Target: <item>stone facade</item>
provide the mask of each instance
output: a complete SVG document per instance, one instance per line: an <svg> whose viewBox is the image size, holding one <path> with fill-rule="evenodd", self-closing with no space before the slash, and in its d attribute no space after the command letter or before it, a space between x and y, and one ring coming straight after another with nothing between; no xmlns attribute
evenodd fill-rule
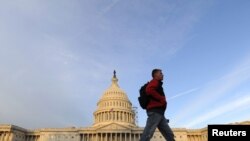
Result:
<svg viewBox="0 0 250 141"><path fill-rule="evenodd" d="M94 123L91 127L79 128L74 127L68 128L47 128L34 130L30 130L26 129L13 125L0 125L0 141L138 141L143 131L143 128L136 126L136 114L132 107L132 105L127 96L125 92L120 88L118 84L118 80L114 72L111 86L106 90L101 98L97 104L97 109L94 113ZM197 129L173 128L173 133L174 131L176 141L207 141L207 128ZM164 137L161 134L157 129L152 137L151 141L165 141ZM245 121L247 122L237 123L238 124L246 124L250 125L250 121Z"/></svg>

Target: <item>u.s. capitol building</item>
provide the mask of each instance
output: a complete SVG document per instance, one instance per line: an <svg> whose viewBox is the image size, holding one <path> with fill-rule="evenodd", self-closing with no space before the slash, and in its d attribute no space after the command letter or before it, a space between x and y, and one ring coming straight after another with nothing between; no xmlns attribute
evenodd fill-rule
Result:
<svg viewBox="0 0 250 141"><path fill-rule="evenodd" d="M137 126L135 122L136 113L132 106L132 104L129 100L125 92L119 87L117 78L114 72L111 86L106 90L101 98L97 104L97 109L94 113L94 124L90 127L86 127L78 128L74 127L68 128L47 128L32 130L25 129L14 125L9 125L5 124L0 126L0 141L138 141L143 131L143 128ZM199 129L173 128L173 133L174 131L176 141L207 141L207 128L206 127ZM151 141L165 141L164 137L161 134L157 129L152 137ZM242 122L242 124L250 124L247 120L246 122Z"/></svg>

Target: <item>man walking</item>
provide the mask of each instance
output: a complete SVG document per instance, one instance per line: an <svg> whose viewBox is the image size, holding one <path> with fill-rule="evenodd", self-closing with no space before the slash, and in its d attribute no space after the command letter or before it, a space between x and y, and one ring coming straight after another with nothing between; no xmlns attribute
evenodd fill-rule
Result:
<svg viewBox="0 0 250 141"><path fill-rule="evenodd" d="M149 103L146 108L148 117L147 120L146 127L145 127L142 135L140 141L150 141L150 140L152 137L156 128L158 128L161 133L167 141L175 141L173 132L169 126L168 124L168 120L166 119L164 115L167 105L166 99L165 96L162 85L163 84L162 79L163 81L163 74L161 70L159 69L154 69L152 72L152 76L153 78L149 83L146 88L146 92L150 99Z"/></svg>

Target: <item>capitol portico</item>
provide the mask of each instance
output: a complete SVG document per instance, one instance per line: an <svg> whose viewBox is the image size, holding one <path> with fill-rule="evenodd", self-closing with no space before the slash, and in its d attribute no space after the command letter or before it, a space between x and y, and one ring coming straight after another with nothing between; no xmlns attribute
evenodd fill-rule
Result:
<svg viewBox="0 0 250 141"><path fill-rule="evenodd" d="M94 124L90 127L82 127L78 128L74 127L66 128L45 128L33 130L26 129L13 125L4 124L0 125L0 141L138 141L140 138L144 128L136 126L136 112L132 106L132 104L129 99L125 92L119 87L117 78L115 72L114 73L111 85L103 94L101 98L97 104L97 109L94 113ZM173 128L173 133L174 131L176 141L207 141L207 128L206 127L199 129ZM154 135L150 141L165 141L160 132L156 130ZM250 121L246 121L238 124L246 124L250 125Z"/></svg>

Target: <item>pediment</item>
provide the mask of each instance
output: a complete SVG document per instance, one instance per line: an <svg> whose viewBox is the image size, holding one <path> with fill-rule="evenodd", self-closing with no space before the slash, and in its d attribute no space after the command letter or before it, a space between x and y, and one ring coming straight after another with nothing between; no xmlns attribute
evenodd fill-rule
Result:
<svg viewBox="0 0 250 141"><path fill-rule="evenodd" d="M96 130L125 130L132 129L128 126L122 125L118 123L110 123L110 124L99 126L101 127L96 127Z"/></svg>

